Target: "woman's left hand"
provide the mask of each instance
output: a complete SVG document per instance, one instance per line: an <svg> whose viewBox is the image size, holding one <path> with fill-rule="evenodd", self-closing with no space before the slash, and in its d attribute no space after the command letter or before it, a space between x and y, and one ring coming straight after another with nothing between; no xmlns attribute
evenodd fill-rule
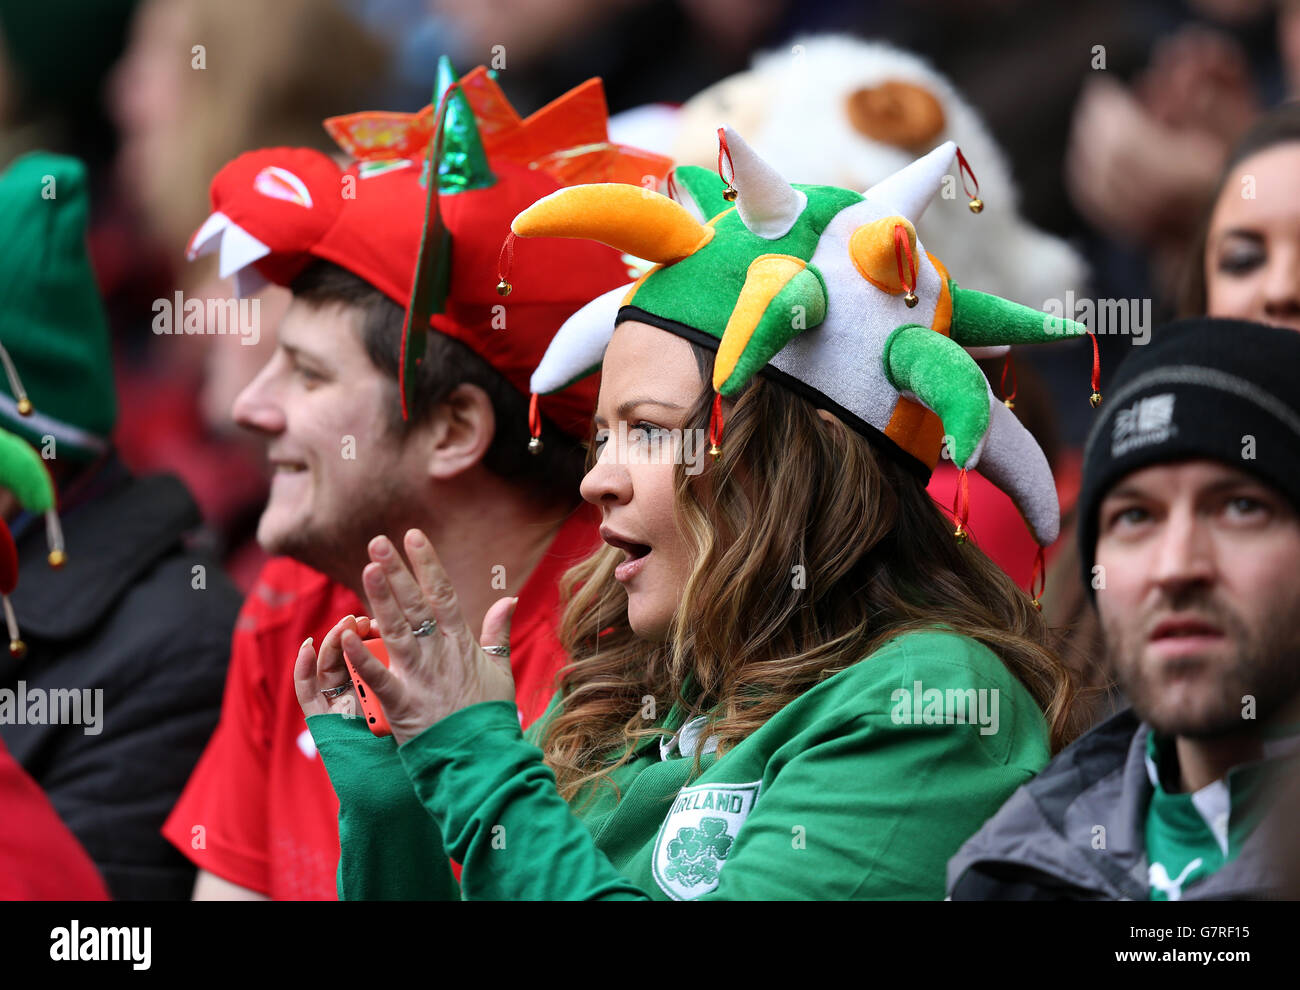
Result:
<svg viewBox="0 0 1300 990"><path fill-rule="evenodd" d="M407 531L404 541L411 571L386 536L373 538L368 548L372 562L363 571L363 586L389 654L389 668L373 657L353 630L345 629L341 635L342 650L383 707L394 738L399 745L462 708L485 701L502 700L514 702L515 688L508 655L510 623L518 598L501 598L488 609L477 641L469 631L453 588L428 538L417 528ZM484 646L504 648L505 657L485 653ZM417 637L418 629L433 629Z"/></svg>

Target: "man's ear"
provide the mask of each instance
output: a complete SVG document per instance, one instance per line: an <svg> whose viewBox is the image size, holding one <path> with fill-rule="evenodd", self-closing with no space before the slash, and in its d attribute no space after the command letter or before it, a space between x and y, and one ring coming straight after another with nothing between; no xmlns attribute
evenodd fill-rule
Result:
<svg viewBox="0 0 1300 990"><path fill-rule="evenodd" d="M432 433L429 454L430 476L441 481L449 480L480 463L495 436L495 415L490 398L482 388L472 384L462 383L450 392L434 412L430 426Z"/></svg>

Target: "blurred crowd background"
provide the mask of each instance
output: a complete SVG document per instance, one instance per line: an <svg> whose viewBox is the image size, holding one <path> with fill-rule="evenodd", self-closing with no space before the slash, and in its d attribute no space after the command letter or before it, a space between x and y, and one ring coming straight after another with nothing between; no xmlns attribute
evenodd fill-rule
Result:
<svg viewBox="0 0 1300 990"><path fill-rule="evenodd" d="M362 109L417 110L429 102L436 56L446 52L462 72L504 54L499 82L518 110L527 114L590 76L602 76L612 115L649 104L678 104L807 33L835 31L898 45L929 60L980 113L1008 156L1026 220L1070 243L1090 265L1092 297L1151 300L1156 324L1182 307L1195 243L1232 145L1259 115L1300 90L1300 0L1091 0L1068 4L1029 0L199 0L0 0L0 166L33 147L68 153L86 160L92 175L92 255L113 326L121 412L117 443L131 469L180 474L201 504L210 541L245 590L262 560L251 537L264 499L263 451L230 423L230 402L274 348L273 327L288 292L272 289L261 305L262 341L254 348L224 336L163 336L152 332L153 302L176 292L227 296L210 257L192 265L183 259L187 240L208 213L208 183L220 166L243 150L270 145L308 145L331 150L321 119ZM1074 360L1073 390L1046 389L1063 448L1078 448L1089 423L1083 372ZM1103 370L1132 344L1127 338L1102 337Z"/></svg>

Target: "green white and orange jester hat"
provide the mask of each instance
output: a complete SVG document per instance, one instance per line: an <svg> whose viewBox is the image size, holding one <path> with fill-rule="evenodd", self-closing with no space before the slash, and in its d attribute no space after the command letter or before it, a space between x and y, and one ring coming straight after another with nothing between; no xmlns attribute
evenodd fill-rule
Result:
<svg viewBox="0 0 1300 990"><path fill-rule="evenodd" d="M1089 333L1084 326L988 294L961 288L918 240L914 224L943 183L955 158L969 171L955 144L946 143L863 193L829 186L791 184L773 170L733 130L719 129L719 171L680 166L672 174L668 196L630 185L592 184L564 188L536 202L513 220L512 235L589 238L656 264L641 279L602 295L574 314L557 333L530 381L534 395L547 394L597 371L617 322L639 319L716 350L711 452L717 454L722 437L721 397L735 398L760 371L834 414L927 479L944 451L960 470L977 469L1011 496L1041 547L1055 541L1060 525L1054 478L1040 447L993 391L973 357L1005 353L1009 345L1045 342ZM1100 402L1095 340L1092 403ZM957 536L963 538L964 511L959 505Z"/></svg>

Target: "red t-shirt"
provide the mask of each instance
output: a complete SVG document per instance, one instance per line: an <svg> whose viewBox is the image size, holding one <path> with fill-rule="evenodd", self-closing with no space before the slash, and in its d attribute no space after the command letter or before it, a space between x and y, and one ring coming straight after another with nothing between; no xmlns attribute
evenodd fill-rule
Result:
<svg viewBox="0 0 1300 990"><path fill-rule="evenodd" d="M12 757L0 741L0 807L3 811L3 827L0 831L0 900L108 900L109 896L101 877L86 851L60 818L40 787Z"/></svg>
<svg viewBox="0 0 1300 990"><path fill-rule="evenodd" d="M310 635L318 642L346 614L366 614L365 606L352 592L291 558L269 560L245 602L236 626L220 723L162 831L164 836L200 868L275 899L335 899L338 857L337 800L296 698L292 670L301 643ZM557 583L565 570L590 554L599 543L597 512L585 504L565 522L521 590L509 637L521 720L526 726L543 714L553 692L554 676L566 660L556 634L560 613Z"/></svg>

